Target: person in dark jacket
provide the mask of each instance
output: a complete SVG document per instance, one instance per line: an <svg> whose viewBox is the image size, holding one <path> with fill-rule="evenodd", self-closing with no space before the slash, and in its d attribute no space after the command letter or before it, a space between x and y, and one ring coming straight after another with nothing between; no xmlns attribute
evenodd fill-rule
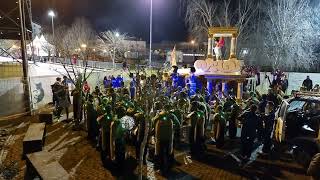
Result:
<svg viewBox="0 0 320 180"><path fill-rule="evenodd" d="M244 158L245 159L250 158L252 151L254 143L254 140L256 137L257 130L259 126L259 119L256 113L257 109L257 106L253 104L252 106L251 104L250 110L245 112L241 117L243 125L242 128L241 137L242 155Z"/></svg>
<svg viewBox="0 0 320 180"><path fill-rule="evenodd" d="M86 105L87 111L87 120L88 136L88 140L89 138L92 142L96 142L97 138L99 134L98 129L98 121L97 123L98 114L97 110L94 105L94 97L93 95L89 95L88 100L87 107Z"/></svg>
<svg viewBox="0 0 320 180"><path fill-rule="evenodd" d="M303 82L302 86L304 86L308 92L309 91L313 88L313 83L309 76L307 76L307 77Z"/></svg>
<svg viewBox="0 0 320 180"><path fill-rule="evenodd" d="M240 106L235 102L237 101L233 100L233 104L231 110L231 112L229 118L229 137L232 139L236 138L237 133L237 129L236 120L240 113Z"/></svg>
<svg viewBox="0 0 320 180"><path fill-rule="evenodd" d="M274 103L269 101L266 107L266 108L263 120L264 120L264 128L263 147L262 151L265 153L271 152L270 151L272 141L271 136L272 133L275 120L275 112Z"/></svg>
<svg viewBox="0 0 320 180"><path fill-rule="evenodd" d="M259 118L260 122L259 124L260 126L258 128L258 134L257 132L259 142L262 142L264 137L264 132L263 123L262 123L264 119L265 110L268 103L267 96L268 95L264 94L262 96L262 101L259 103L258 108L258 113L260 114Z"/></svg>
<svg viewBox="0 0 320 180"><path fill-rule="evenodd" d="M71 93L71 94L73 97L73 111L74 115L75 129L77 129L78 128L80 123L82 119L82 112L83 112L81 93L82 93L80 88L75 88Z"/></svg>
<svg viewBox="0 0 320 180"><path fill-rule="evenodd" d="M261 102L259 104L258 109L259 113L262 113L262 115L265 111L265 107L267 106L268 100L267 101L268 96L265 94L263 94L261 98L262 98Z"/></svg>

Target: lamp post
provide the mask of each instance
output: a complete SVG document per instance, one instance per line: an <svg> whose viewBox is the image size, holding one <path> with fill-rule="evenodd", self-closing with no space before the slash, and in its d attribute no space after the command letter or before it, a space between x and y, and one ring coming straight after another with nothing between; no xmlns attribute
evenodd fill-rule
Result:
<svg viewBox="0 0 320 180"><path fill-rule="evenodd" d="M83 65L86 66L87 66L87 59L88 61L87 50L86 52L87 48L87 45L85 44L81 44L81 48L83 49L84 55Z"/></svg>
<svg viewBox="0 0 320 180"><path fill-rule="evenodd" d="M53 37L54 39L54 23L53 18L54 20L55 15L54 11L50 10L48 13L48 16L52 17L51 18L52 29Z"/></svg>
<svg viewBox="0 0 320 180"><path fill-rule="evenodd" d="M55 14L53 10L51 10L48 12L48 16L51 17L52 32L53 37L53 41L55 42L55 38L54 25L54 21L53 20L56 15ZM54 52L54 56L53 57L57 56L56 55L56 47L54 42L55 49Z"/></svg>
<svg viewBox="0 0 320 180"><path fill-rule="evenodd" d="M152 18L153 14L153 0L149 0L151 1L150 6L150 38L149 53L149 67L151 68L152 65L151 64L152 60L151 62L152 52L152 24L153 16Z"/></svg>
<svg viewBox="0 0 320 180"><path fill-rule="evenodd" d="M193 56L193 61L195 61L195 53L194 50L195 52L194 48L195 42L193 39L191 42L192 46Z"/></svg>
<svg viewBox="0 0 320 180"><path fill-rule="evenodd" d="M113 64L113 69L115 69L115 63L116 49L116 45L118 41L118 38L114 44L113 51L113 60L112 58ZM121 35L117 32L116 31L115 35L117 38Z"/></svg>

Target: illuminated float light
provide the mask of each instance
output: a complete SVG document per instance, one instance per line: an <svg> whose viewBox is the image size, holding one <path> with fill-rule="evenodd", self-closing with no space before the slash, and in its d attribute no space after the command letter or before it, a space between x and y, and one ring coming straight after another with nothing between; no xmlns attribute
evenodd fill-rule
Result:
<svg viewBox="0 0 320 180"><path fill-rule="evenodd" d="M177 70L178 74L190 74L190 68L185 68L181 69L178 69L178 72Z"/></svg>
<svg viewBox="0 0 320 180"><path fill-rule="evenodd" d="M191 57L196 56L201 57L205 57L205 55L203 54L183 54L183 56L193 56Z"/></svg>

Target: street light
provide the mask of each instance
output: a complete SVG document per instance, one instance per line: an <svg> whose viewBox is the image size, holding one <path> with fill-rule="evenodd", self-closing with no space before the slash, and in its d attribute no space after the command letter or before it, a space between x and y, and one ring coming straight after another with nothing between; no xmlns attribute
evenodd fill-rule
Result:
<svg viewBox="0 0 320 180"><path fill-rule="evenodd" d="M113 70L115 67L115 61L116 51L116 47L118 40L119 39L117 39L114 44L113 48L114 49L110 51L113 52L113 56L112 60L113 66ZM115 35L117 37L121 36L120 35L119 32L116 32Z"/></svg>
<svg viewBox="0 0 320 180"><path fill-rule="evenodd" d="M195 45L194 47L195 43L195 40L191 40L192 47L193 55L193 61L195 61Z"/></svg>
<svg viewBox="0 0 320 180"><path fill-rule="evenodd" d="M87 48L87 45L86 44L81 44L81 48L85 48L83 49Z"/></svg>
<svg viewBox="0 0 320 180"><path fill-rule="evenodd" d="M56 15L55 14L53 10L49 10L48 15L50 17L51 17L52 31L53 36L53 40L55 40L54 25L54 21L53 20ZM56 53L55 51L54 55L55 57ZM54 49L56 50L56 48ZM55 47L55 44L54 45Z"/></svg>
<svg viewBox="0 0 320 180"><path fill-rule="evenodd" d="M56 15L55 14L53 10L51 10L48 12L48 16L51 17L52 28L53 38L54 40L54 24L53 20Z"/></svg>
<svg viewBox="0 0 320 180"><path fill-rule="evenodd" d="M152 24L153 8L153 0L149 0L151 1L150 6L150 26L149 24L150 28L150 37L149 52L149 66L151 69L151 64L152 60L151 62L152 52Z"/></svg>

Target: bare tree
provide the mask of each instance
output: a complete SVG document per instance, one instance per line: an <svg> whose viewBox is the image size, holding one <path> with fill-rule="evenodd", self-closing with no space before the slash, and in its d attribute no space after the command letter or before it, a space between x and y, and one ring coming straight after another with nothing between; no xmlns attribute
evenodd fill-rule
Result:
<svg viewBox="0 0 320 180"><path fill-rule="evenodd" d="M250 28L248 26L249 22L251 21L257 10L256 1L252 0L237 0L236 6L232 6L231 2L234 2L231 0L216 0L212 1L206 0L181 0L183 6L186 7L185 16L185 20L190 32L198 39L202 40L207 37L207 31L209 27L220 26L234 26L239 28L239 38L244 40L249 33Z"/></svg>
<svg viewBox="0 0 320 180"><path fill-rule="evenodd" d="M84 97L84 93L82 92L82 88L85 81L92 75L93 69L89 70L88 63L88 54L93 48L95 44L95 33L89 22L83 18L79 18L74 21L74 23L68 28L65 26L58 27L55 33L55 37L53 41L58 52L63 58L63 60L59 59L62 65L66 72L66 74L74 86L78 96L73 98L79 98L78 109L78 117L82 117L83 110L84 104L81 102L85 102ZM78 54L83 61L83 63L80 67L73 63L71 63L71 59L73 54ZM77 119L75 125L78 129L81 119Z"/></svg>
<svg viewBox="0 0 320 180"><path fill-rule="evenodd" d="M53 38L52 34L45 34L44 36L47 42L46 43L42 43L41 46L41 47L44 51L45 52L48 54L48 61L52 60L51 59L51 55L55 53L55 50L54 45L49 43L50 42L54 42L54 38Z"/></svg>
<svg viewBox="0 0 320 180"><path fill-rule="evenodd" d="M86 19L82 18L78 18L64 34L65 34L61 42L60 41L61 46L61 50L64 56L64 57L68 57L70 58L73 53L79 53L81 54L83 59L86 59L87 57L88 50L94 46L95 38L95 33L89 22Z"/></svg>
<svg viewBox="0 0 320 180"><path fill-rule="evenodd" d="M14 59L16 59L20 58L21 54L19 46L20 46L19 41L13 40L4 39L0 39L0 56L5 56L10 57Z"/></svg>
<svg viewBox="0 0 320 180"><path fill-rule="evenodd" d="M315 47L315 43L314 41L315 37L319 37L318 29L314 27L313 21L315 18L314 12L308 0L280 0L268 3L266 9L266 13L268 16L265 25L266 34L265 39L265 51L268 57L269 63L272 63L274 68L285 67L302 67L307 68L312 65L314 58L313 52Z"/></svg>
<svg viewBox="0 0 320 180"><path fill-rule="evenodd" d="M17 44L18 42L15 40L1 39L0 40L0 48L6 49L10 49L12 46Z"/></svg>
<svg viewBox="0 0 320 180"><path fill-rule="evenodd" d="M49 32L48 35L48 42L53 45L54 45L55 49L56 56L57 55L65 56L63 55L67 54L65 52L63 41L63 40L65 36L68 31L68 27L64 25L60 25L55 28L55 35L54 39L53 37Z"/></svg>
<svg viewBox="0 0 320 180"><path fill-rule="evenodd" d="M216 24L215 17L217 9L217 6L214 6L216 5L205 0L186 0L182 2L187 4L186 9L185 21L189 28L189 30L193 35L195 37L198 39L202 40L206 38L207 36L208 28L213 26Z"/></svg>
<svg viewBox="0 0 320 180"><path fill-rule="evenodd" d="M121 60L124 58L124 54L129 48L127 44L126 45L125 40L129 38L127 35L128 34L122 34L117 30L110 30L102 32L99 35L97 45L100 50L103 54L104 55L106 55L112 58L113 62Z"/></svg>

